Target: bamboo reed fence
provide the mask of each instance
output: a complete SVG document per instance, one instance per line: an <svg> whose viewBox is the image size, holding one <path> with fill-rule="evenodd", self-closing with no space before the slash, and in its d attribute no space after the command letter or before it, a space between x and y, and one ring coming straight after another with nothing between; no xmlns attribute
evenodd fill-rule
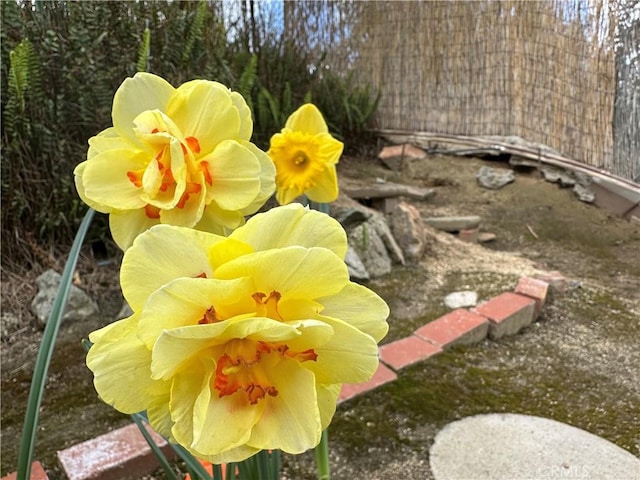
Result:
<svg viewBox="0 0 640 480"><path fill-rule="evenodd" d="M640 4L639 0L441 1L333 1L284 2L284 33L301 47L326 55L325 68L350 74L360 82L371 84L382 93L376 121L380 129L478 136L515 136L547 146L574 160L640 183Z"/></svg>

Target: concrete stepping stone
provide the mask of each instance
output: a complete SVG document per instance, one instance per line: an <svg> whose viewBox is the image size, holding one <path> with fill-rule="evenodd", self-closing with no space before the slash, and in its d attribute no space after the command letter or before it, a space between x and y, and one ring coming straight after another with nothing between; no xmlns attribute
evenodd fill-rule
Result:
<svg viewBox="0 0 640 480"><path fill-rule="evenodd" d="M449 424L438 433L430 450L430 464L435 480L508 480L572 478L587 480L615 479L620 480L640 479L640 460L631 453L600 437L575 427L551 419L517 414L484 414L464 418Z"/></svg>

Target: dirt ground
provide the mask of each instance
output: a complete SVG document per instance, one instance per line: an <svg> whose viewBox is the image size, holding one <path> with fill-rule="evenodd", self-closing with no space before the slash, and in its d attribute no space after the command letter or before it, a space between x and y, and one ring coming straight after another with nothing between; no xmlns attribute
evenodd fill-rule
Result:
<svg viewBox="0 0 640 480"><path fill-rule="evenodd" d="M428 466L428 450L437 431L452 420L477 413L508 412L547 416L597 434L640 456L640 384L640 354L636 344L640 330L640 226L579 201L570 190L545 182L536 171L517 170L516 181L499 190L482 189L474 179L481 166L509 168L507 163L439 155L427 157L398 172L389 171L375 158L343 158L338 173L344 184L366 184L378 179L434 188L437 194L426 201L411 201L425 217L444 215L480 215L482 231L494 233L497 239L482 245L463 243L450 234L428 230L428 249L419 266L394 268L390 275L369 282L369 286L385 298L391 307L390 332L383 343L410 335L416 328L448 311L441 302L446 294L458 290L477 290L481 301L511 289L521 276L557 270L568 279L566 291L553 295L538 322L514 336L449 351L401 373L397 381L340 405L330 431L333 478L340 480L366 475L370 479L393 479L400 472L407 479L432 478ZM101 315L85 323L64 325L56 348L42 408L36 455L54 480L63 478L54 453L131 421L97 400L79 341L92 330L112 320L123 305L117 282L118 258L108 265L98 266L87 249L78 271L80 286L90 291L101 307ZM39 272L12 272L2 268L2 475L14 470L32 369L41 333L27 307L35 293L34 278ZM284 456L286 479L314 479L312 453L294 458Z"/></svg>

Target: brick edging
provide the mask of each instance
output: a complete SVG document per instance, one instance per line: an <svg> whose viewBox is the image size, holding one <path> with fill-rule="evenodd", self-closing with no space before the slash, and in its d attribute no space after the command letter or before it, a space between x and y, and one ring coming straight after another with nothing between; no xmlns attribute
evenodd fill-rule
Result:
<svg viewBox="0 0 640 480"><path fill-rule="evenodd" d="M396 380L399 372L409 366L428 359L455 345L479 343L487 338L494 339L514 334L538 319L543 309L550 291L563 292L567 280L557 271L520 279L513 292L505 292L470 309L459 308L420 327L412 335L381 346L379 351L380 363L375 375L367 382L359 384L344 384L338 399L340 403L372 390L384 384ZM158 469L157 461L136 426L132 424L71 447L58 453L58 460L70 480L104 480L136 478ZM47 480L47 476L38 461L34 470L39 476L32 474L31 480ZM13 480L16 474L10 474L0 480ZM158 438L160 446L167 444L163 439Z"/></svg>

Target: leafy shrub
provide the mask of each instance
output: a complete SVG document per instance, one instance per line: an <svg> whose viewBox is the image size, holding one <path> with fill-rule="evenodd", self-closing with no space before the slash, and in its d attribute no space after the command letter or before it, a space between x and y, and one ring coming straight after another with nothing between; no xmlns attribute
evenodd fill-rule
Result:
<svg viewBox="0 0 640 480"><path fill-rule="evenodd" d="M351 141L363 139L377 106L377 97L366 88L356 87L351 79L332 74L263 21L252 16L251 22L234 26L235 34L230 36L223 19L222 2L71 2L61 0L45 2L1 2L2 26L0 33L2 64L2 233L5 240L2 252L2 261L31 262L34 249L67 251L86 209L76 194L72 173L75 166L86 158L87 139L111 125L110 111L114 93L125 78L143 70L161 75L174 85L196 78L207 78L222 82L245 96L254 113L254 142L266 150L271 135L280 130L288 116L303 102L312 101L318 105L335 136ZM88 241L108 240L107 220L100 215L88 235Z"/></svg>

